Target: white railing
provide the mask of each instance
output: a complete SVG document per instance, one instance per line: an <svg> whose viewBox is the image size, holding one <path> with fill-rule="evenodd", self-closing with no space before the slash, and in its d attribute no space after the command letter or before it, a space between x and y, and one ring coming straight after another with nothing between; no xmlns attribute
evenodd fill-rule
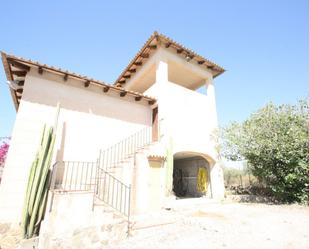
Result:
<svg viewBox="0 0 309 249"><path fill-rule="evenodd" d="M138 150L148 145L153 141L152 136L152 127L147 127L143 129L128 137L108 148L100 151L99 160L99 167L107 171L120 163Z"/></svg>

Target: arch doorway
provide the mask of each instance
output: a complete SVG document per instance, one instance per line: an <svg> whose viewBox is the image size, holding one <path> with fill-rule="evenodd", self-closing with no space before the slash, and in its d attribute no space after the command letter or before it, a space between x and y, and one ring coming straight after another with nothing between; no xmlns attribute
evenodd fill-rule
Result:
<svg viewBox="0 0 309 249"><path fill-rule="evenodd" d="M194 154L181 152L174 155L173 170L173 191L178 198L196 198L206 196L210 196L211 189L210 188L210 165L208 161L203 157L199 155Z"/></svg>

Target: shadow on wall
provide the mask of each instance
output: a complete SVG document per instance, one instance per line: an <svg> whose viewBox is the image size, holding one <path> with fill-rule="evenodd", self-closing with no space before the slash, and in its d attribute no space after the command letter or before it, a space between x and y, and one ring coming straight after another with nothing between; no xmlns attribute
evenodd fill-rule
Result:
<svg viewBox="0 0 309 249"><path fill-rule="evenodd" d="M61 136L61 140L59 148L57 151L56 156L56 161L59 162L63 161L64 157L64 152L66 136L66 122L63 122L62 127Z"/></svg>
<svg viewBox="0 0 309 249"><path fill-rule="evenodd" d="M56 153L56 163L61 163L64 159L64 152L66 136L66 122L63 122L61 134L61 140L60 145ZM57 183L62 181L62 178L64 174L64 169L63 167L59 167L57 168L56 181Z"/></svg>
<svg viewBox="0 0 309 249"><path fill-rule="evenodd" d="M174 161L175 159L186 158L195 157L199 157L207 161L211 168L216 162L216 160L211 157L212 156L206 154L202 152L196 151L191 151L187 150L189 151L179 151L175 152L174 150Z"/></svg>

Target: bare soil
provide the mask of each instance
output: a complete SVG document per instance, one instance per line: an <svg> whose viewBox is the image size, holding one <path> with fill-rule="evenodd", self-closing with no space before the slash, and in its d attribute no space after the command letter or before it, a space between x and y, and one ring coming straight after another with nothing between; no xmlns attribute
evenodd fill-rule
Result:
<svg viewBox="0 0 309 249"><path fill-rule="evenodd" d="M207 203L195 205L185 209L174 209L160 213L151 217L153 222L162 225L152 226L134 231L132 237L115 245L111 245L107 248L114 249L186 249L192 248L197 249L227 249L225 248L237 249L309 249L309 207L294 205L282 205L231 203L224 202L222 203ZM162 222L157 223L161 219ZM168 217L169 221L165 219Z"/></svg>

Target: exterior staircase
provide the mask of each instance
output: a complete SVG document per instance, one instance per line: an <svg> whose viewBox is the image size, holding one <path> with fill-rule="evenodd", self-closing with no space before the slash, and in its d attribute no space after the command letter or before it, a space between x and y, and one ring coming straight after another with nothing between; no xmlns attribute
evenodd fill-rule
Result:
<svg viewBox="0 0 309 249"><path fill-rule="evenodd" d="M127 220L129 231L130 219L131 181L130 177L134 164L134 154L148 147L153 143L151 127L147 127L120 141L112 146L100 151L97 161L93 162L67 161L57 162L54 166L52 172L52 177L50 186L51 198L49 210L52 211L55 194L57 195L72 193L92 193L92 210L101 210L103 213L107 208L117 212L120 217Z"/></svg>
<svg viewBox="0 0 309 249"><path fill-rule="evenodd" d="M76 161L64 161L58 162L54 165L51 173L50 192L47 209L49 212L45 214L44 220L41 225L38 249L51 248L59 248L59 242L67 248L98 248L123 239L130 234L136 225L136 221L130 220L131 198L131 183L136 153L149 151L150 148L155 142L152 136L152 128L150 127L139 131L108 148L100 151L98 159L92 162Z"/></svg>
<svg viewBox="0 0 309 249"><path fill-rule="evenodd" d="M113 169L118 167L127 160L134 155L134 153L143 148L151 144L152 142L152 128L148 127L143 129L126 138L110 147L104 150L100 150L99 159L99 167L107 172L111 172Z"/></svg>

